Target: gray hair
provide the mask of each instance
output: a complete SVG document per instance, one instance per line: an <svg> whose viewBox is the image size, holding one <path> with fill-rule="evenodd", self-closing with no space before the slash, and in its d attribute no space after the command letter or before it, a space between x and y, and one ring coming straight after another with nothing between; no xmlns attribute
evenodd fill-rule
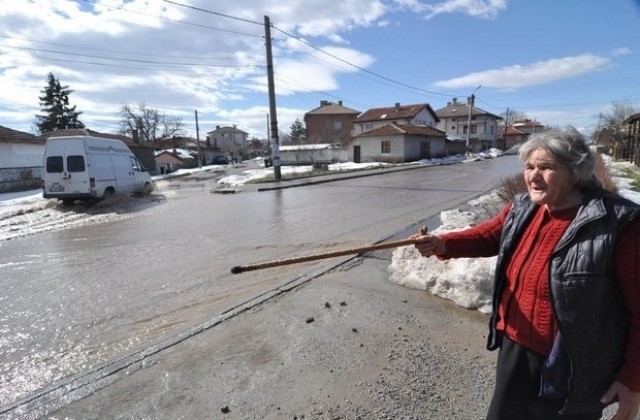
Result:
<svg viewBox="0 0 640 420"><path fill-rule="evenodd" d="M562 163L568 166L572 171L576 186L583 188L598 182L594 176L595 160L594 155L587 144L582 134L572 127L558 128L548 130L534 134L519 148L518 155L521 160L526 163L530 155L536 150L543 149L551 153Z"/></svg>

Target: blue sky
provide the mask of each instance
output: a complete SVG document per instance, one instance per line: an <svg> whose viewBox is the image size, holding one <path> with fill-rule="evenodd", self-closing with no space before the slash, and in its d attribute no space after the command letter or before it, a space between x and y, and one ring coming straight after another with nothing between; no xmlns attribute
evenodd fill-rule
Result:
<svg viewBox="0 0 640 420"><path fill-rule="evenodd" d="M321 100L342 101L345 106L363 112L370 108L426 102L438 110L454 98L463 101L476 89L476 106L497 115L511 109L547 125L573 125L588 134L598 126L600 113L608 114L615 103L629 104L640 111L640 0L342 0L215 0L20 0L0 0L0 125L31 133L35 114L39 112L38 98L50 72L74 91L69 99L82 112L81 120L94 131L117 132L121 105L142 103L183 120L190 134L195 136L194 110L198 111L201 138L218 125L234 125L258 138L266 138L269 107L267 94L263 19L266 14L271 18L279 129L287 134L293 121L319 105Z"/></svg>

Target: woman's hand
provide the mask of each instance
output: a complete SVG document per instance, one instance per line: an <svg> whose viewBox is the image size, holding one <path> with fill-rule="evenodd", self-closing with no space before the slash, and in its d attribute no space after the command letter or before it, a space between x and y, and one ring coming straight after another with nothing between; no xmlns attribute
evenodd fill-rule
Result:
<svg viewBox="0 0 640 420"><path fill-rule="evenodd" d="M411 236L411 238L416 240L415 246L422 256L427 257L434 255L446 255L446 247L444 241L438 236L426 233L426 230L418 234Z"/></svg>
<svg viewBox="0 0 640 420"><path fill-rule="evenodd" d="M640 405L640 393L630 389L618 381L615 381L603 396L601 400L602 403L607 404L613 401L617 397L619 406L616 414L611 420L633 420L638 412Z"/></svg>

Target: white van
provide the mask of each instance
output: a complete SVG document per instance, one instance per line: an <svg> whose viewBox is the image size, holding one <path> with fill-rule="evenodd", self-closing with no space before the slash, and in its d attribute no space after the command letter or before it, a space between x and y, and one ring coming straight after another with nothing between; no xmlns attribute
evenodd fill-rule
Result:
<svg viewBox="0 0 640 420"><path fill-rule="evenodd" d="M45 146L42 177L43 197L59 199L65 202L73 202L74 200L101 199L114 194L143 193L150 193L153 189L153 185L150 175L126 145L119 140L87 136L48 137Z"/></svg>

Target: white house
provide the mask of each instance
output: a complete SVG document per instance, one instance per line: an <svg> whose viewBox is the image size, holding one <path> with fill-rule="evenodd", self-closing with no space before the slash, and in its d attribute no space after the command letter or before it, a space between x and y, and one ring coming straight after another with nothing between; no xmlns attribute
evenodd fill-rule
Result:
<svg viewBox="0 0 640 420"><path fill-rule="evenodd" d="M235 126L216 126L216 129L206 133L206 137L207 147L219 153L220 156L230 156L231 158L246 157L247 153L248 139L248 133L239 129Z"/></svg>
<svg viewBox="0 0 640 420"><path fill-rule="evenodd" d="M488 112L476 107L469 101L465 104L457 101L454 97L452 102L448 102L446 107L439 109L435 111L439 119L437 128L446 133L448 138L452 141L457 141L464 140L466 147L467 137L469 144L469 151L476 152L486 150L497 146L498 130L498 122L504 118ZM469 125L470 118L470 130L468 135Z"/></svg>
<svg viewBox="0 0 640 420"><path fill-rule="evenodd" d="M42 163L44 151L45 140L39 138L31 134L0 126L0 192L19 191L39 187L41 183Z"/></svg>
<svg viewBox="0 0 640 420"><path fill-rule="evenodd" d="M390 123L380 127L355 135L352 140L349 151L349 160L357 163L362 162L385 162L394 163L409 162L438 157L444 157L447 153L445 134L441 131L433 127L424 125L415 125Z"/></svg>

